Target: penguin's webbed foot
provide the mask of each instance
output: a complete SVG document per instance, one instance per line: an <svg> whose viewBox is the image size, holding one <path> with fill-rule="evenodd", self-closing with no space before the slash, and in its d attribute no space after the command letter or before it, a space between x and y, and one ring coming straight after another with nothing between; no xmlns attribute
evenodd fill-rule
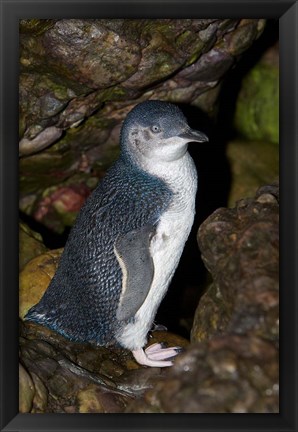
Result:
<svg viewBox="0 0 298 432"><path fill-rule="evenodd" d="M173 361L169 359L174 357L181 352L181 347L176 347L164 348L163 344L159 343L154 343L148 347L145 351L142 349L133 350L132 353L135 359L139 364L152 367L167 367L173 365Z"/></svg>

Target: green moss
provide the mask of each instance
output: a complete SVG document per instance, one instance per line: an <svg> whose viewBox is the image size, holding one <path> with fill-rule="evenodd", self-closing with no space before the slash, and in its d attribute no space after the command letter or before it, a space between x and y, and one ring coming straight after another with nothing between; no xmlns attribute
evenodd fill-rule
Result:
<svg viewBox="0 0 298 432"><path fill-rule="evenodd" d="M60 227L62 227L58 230L58 233L62 233L64 231L65 227L71 227L74 223L78 214L78 211L74 212L68 211L70 212L65 212L63 208L60 209L58 204L54 206L54 208L56 215L57 221L61 222L60 223Z"/></svg>
<svg viewBox="0 0 298 432"><path fill-rule="evenodd" d="M128 91L122 87L120 86L116 86L114 87L110 87L102 91L101 92L99 96L100 101L104 102L108 102L114 100L122 100L127 95Z"/></svg>
<svg viewBox="0 0 298 432"><path fill-rule="evenodd" d="M185 66L188 66L192 64L198 59L202 52L202 50L205 45L205 44L194 32L187 30L186 30L178 36L176 40L176 44L178 48L189 53L189 57L187 61Z"/></svg>
<svg viewBox="0 0 298 432"><path fill-rule="evenodd" d="M193 33L189 30L187 30L182 33L176 38L176 45L179 47L183 47L189 40L189 39L193 37Z"/></svg>
<svg viewBox="0 0 298 432"><path fill-rule="evenodd" d="M203 43L198 50L197 48L197 51L191 55L191 56L188 60L185 65L186 67L191 65L192 64L196 62L201 54L201 50L203 46Z"/></svg>
<svg viewBox="0 0 298 432"><path fill-rule="evenodd" d="M278 68L270 66L266 64L257 64L248 74L244 79L237 103L235 119L235 125L239 132L248 139L257 140L267 140L274 143L279 143L279 73Z"/></svg>

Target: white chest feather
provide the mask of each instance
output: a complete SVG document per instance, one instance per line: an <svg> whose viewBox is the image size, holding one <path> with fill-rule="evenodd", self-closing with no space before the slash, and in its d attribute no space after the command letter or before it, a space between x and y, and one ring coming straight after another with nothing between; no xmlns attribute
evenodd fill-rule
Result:
<svg viewBox="0 0 298 432"><path fill-rule="evenodd" d="M183 158L173 162L165 167L158 165L151 169L152 174L162 178L172 190L174 194L171 204L165 213L162 215L157 227L156 233L151 241L150 250L154 265L154 277L148 296L136 314L134 324L128 324L118 337L118 340L129 349L135 349L141 347L145 344L148 331L149 331L160 303L166 292L178 264L186 241L189 235L193 222L195 211L195 199L197 187L197 176L194 164L188 153L186 153Z"/></svg>
<svg viewBox="0 0 298 432"><path fill-rule="evenodd" d="M186 154L184 163L179 164L180 160L176 162L176 172L168 173L166 180L174 193L174 196L171 204L167 210L161 217L156 234L152 239L150 248L154 263L155 273L154 282L162 281L167 278L162 276L163 274L168 276L175 270L192 226L195 212L195 200L197 185L197 177L194 165L192 159Z"/></svg>

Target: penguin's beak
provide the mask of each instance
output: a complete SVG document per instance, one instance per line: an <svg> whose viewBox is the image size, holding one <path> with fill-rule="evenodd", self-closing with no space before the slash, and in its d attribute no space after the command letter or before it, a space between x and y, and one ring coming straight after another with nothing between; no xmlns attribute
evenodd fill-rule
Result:
<svg viewBox="0 0 298 432"><path fill-rule="evenodd" d="M207 136L203 133L201 132L190 128L186 131L180 134L179 133L179 137L189 140L191 143L191 141L200 142L208 142L209 140Z"/></svg>

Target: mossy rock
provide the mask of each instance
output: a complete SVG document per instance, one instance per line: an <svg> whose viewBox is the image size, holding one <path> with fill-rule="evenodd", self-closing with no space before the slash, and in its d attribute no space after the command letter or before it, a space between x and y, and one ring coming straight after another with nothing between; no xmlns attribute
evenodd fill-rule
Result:
<svg viewBox="0 0 298 432"><path fill-rule="evenodd" d="M245 137L252 140L266 140L275 143L279 143L279 71L277 67L267 64L259 63L246 75L243 81L236 105L235 124L236 129Z"/></svg>
<svg viewBox="0 0 298 432"><path fill-rule="evenodd" d="M55 250L52 250L33 259L26 265L20 274L19 299L19 314L20 318L23 318L31 307L39 302L55 273L57 268L62 249Z"/></svg>
<svg viewBox="0 0 298 432"><path fill-rule="evenodd" d="M22 270L29 261L35 257L44 253L47 249L43 243L41 235L37 233L32 230L25 224L21 222L19 225L19 270Z"/></svg>

